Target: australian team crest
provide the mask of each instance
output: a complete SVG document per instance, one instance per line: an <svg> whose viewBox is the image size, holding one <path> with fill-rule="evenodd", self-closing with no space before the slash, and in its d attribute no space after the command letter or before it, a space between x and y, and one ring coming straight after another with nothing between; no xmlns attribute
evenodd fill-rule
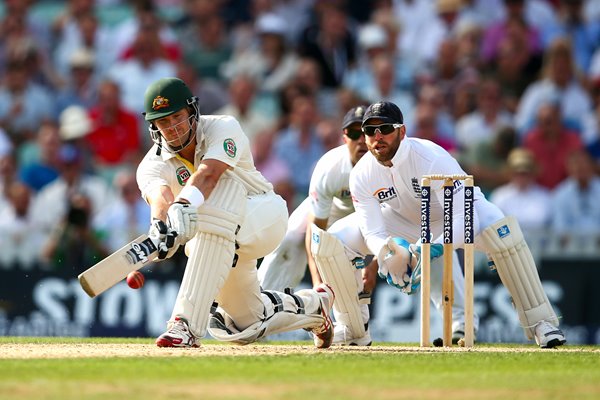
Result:
<svg viewBox="0 0 600 400"><path fill-rule="evenodd" d="M229 138L224 140L223 145L225 152L230 158L234 158L236 156L237 148L235 143L233 139Z"/></svg>
<svg viewBox="0 0 600 400"><path fill-rule="evenodd" d="M156 111L160 109L169 107L169 99L166 98L161 96L158 96L154 98L152 105L152 110Z"/></svg>
<svg viewBox="0 0 600 400"><path fill-rule="evenodd" d="M187 168L183 166L176 170L176 174L177 178L178 181L181 186L184 186L189 178L190 178L191 174Z"/></svg>

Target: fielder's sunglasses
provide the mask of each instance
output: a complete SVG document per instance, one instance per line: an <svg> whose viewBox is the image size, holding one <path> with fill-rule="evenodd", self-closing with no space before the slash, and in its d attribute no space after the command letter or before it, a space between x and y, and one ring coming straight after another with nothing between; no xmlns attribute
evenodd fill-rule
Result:
<svg viewBox="0 0 600 400"><path fill-rule="evenodd" d="M363 135L363 131L359 128L360 129L352 129L346 128L345 130L344 128L344 133L349 139L353 140L357 140Z"/></svg>
<svg viewBox="0 0 600 400"><path fill-rule="evenodd" d="M378 125L366 125L362 127L362 129L365 135L370 137L375 135L379 131L383 135L387 135L392 133L395 129L400 128L403 124L382 124Z"/></svg>

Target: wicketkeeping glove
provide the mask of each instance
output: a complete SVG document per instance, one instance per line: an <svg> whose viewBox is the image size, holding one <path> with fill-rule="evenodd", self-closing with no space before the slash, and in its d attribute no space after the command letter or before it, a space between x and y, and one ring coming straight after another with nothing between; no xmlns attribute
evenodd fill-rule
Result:
<svg viewBox="0 0 600 400"><path fill-rule="evenodd" d="M163 260L172 256L177 250L179 246L179 242L177 239L178 235L176 231L169 227L161 220L156 218L152 220L148 236L154 243L158 250L158 259Z"/></svg>
<svg viewBox="0 0 600 400"><path fill-rule="evenodd" d="M389 237L386 245L381 248L378 258L379 268L378 275L385 280L391 285L400 289L405 293L409 295L415 293L420 285L421 279L421 259L420 246L415 245L411 245L405 240L401 238L393 238ZM443 246L439 244L432 244L431 249L431 258L435 259L443 254Z"/></svg>
<svg viewBox="0 0 600 400"><path fill-rule="evenodd" d="M167 214L167 223L169 227L177 232L180 242L185 243L195 236L199 227L197 209L186 203L176 202L169 207Z"/></svg>

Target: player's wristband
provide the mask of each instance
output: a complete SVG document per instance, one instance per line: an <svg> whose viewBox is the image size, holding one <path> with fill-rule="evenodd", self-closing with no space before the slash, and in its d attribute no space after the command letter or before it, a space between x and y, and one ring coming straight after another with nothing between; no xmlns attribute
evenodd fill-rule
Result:
<svg viewBox="0 0 600 400"><path fill-rule="evenodd" d="M204 203L205 199L203 194L196 186L192 185L186 185L181 191L177 197L176 201L181 200L186 200L192 207L197 208L201 206Z"/></svg>

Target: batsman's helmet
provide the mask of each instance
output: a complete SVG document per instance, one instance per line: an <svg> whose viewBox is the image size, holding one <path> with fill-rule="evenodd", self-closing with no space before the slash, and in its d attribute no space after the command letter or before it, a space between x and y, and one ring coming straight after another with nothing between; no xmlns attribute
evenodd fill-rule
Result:
<svg viewBox="0 0 600 400"><path fill-rule="evenodd" d="M176 78L171 77L160 79L151 84L147 89L144 96L145 120L150 122L149 130L151 138L158 146L157 155L163 147L170 152L174 153L181 150L191 143L194 136L194 132L191 128L194 121L198 121L200 116L197 99L183 80ZM165 141L160 132L153 123L154 120L165 117L177 112L187 106L190 110L189 124L190 128L186 139L179 143Z"/></svg>
<svg viewBox="0 0 600 400"><path fill-rule="evenodd" d="M145 120L150 121L167 116L176 112L187 106L191 106L196 103L196 99L189 88L181 79L175 78L162 78L150 85L147 89L144 96Z"/></svg>

